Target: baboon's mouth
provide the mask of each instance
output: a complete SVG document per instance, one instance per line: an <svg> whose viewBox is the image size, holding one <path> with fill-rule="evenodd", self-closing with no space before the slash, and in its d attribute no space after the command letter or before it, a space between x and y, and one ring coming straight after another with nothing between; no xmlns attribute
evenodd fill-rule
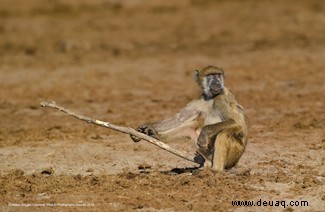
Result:
<svg viewBox="0 0 325 212"><path fill-rule="evenodd" d="M221 93L223 89L222 88L221 86L213 86L211 90L211 87L210 90L213 95L217 95Z"/></svg>

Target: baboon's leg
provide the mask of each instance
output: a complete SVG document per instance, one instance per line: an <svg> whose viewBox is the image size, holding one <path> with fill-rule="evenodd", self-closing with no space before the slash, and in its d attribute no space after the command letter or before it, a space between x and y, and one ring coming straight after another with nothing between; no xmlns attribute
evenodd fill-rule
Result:
<svg viewBox="0 0 325 212"><path fill-rule="evenodd" d="M212 161L212 165L211 169L214 171L220 171L220 172L224 171L225 165L227 161L227 157L229 149L229 138L227 134L223 132L217 136L217 137L214 144L214 151Z"/></svg>
<svg viewBox="0 0 325 212"><path fill-rule="evenodd" d="M230 135L226 132L221 132L217 137L214 146L215 147L212 162L212 170L217 171L222 171L226 169L230 168L236 165L244 151L244 147L241 142L237 141L234 137Z"/></svg>

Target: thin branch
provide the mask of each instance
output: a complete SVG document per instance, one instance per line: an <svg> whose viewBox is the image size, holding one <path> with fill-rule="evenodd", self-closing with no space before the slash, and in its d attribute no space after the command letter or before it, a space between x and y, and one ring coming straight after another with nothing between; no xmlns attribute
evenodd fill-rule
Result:
<svg viewBox="0 0 325 212"><path fill-rule="evenodd" d="M191 156L188 156L184 153L180 151L175 149L164 143L159 140L142 133L141 133L130 127L117 126L108 122L105 122L87 117L83 115L78 114L61 106L58 105L54 102L42 102L39 104L43 107L48 107L56 109L69 115L80 120L97 125L104 127L127 134L136 136L169 152L175 155L192 162L197 163Z"/></svg>

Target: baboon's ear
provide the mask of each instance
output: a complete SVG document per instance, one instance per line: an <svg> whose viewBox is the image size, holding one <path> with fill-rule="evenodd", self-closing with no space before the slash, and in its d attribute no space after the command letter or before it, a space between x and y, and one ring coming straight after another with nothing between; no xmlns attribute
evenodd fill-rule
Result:
<svg viewBox="0 0 325 212"><path fill-rule="evenodd" d="M198 84L199 82L199 70L195 70L194 73L194 79Z"/></svg>

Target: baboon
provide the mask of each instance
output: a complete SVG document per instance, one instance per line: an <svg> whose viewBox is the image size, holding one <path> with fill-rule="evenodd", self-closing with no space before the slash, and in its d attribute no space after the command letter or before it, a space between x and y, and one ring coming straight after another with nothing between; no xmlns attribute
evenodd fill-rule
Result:
<svg viewBox="0 0 325 212"><path fill-rule="evenodd" d="M179 138L188 138L193 141L197 148L197 154L194 159L202 165L206 162L206 166L210 167L214 171L223 171L236 165L244 151L247 141L247 130L246 119L243 107L237 102L232 94L224 85L224 72L222 68L209 65L201 70L195 70L195 79L202 90L202 94L199 98L195 99L190 102L174 116L165 120L149 124L145 124L138 127L137 130L148 135L166 142ZM142 140L135 136L130 137L136 142Z"/></svg>

